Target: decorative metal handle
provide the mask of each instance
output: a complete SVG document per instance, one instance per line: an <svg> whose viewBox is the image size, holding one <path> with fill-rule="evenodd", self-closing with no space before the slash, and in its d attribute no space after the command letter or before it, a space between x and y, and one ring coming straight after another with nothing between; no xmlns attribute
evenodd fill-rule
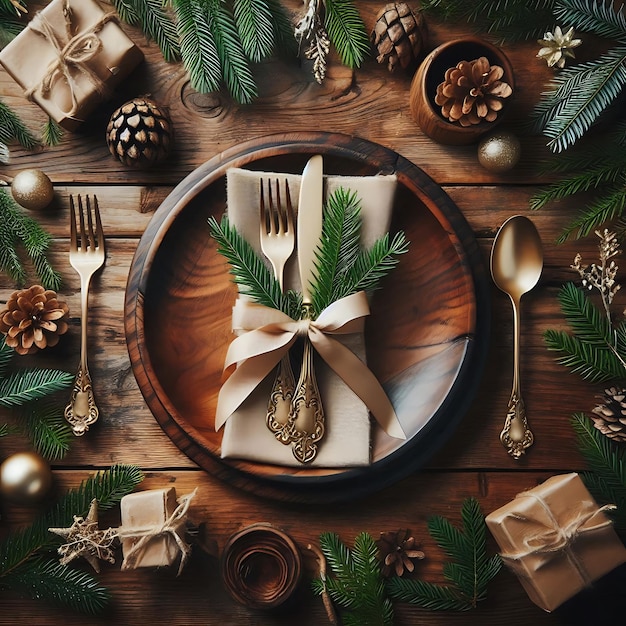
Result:
<svg viewBox="0 0 626 626"><path fill-rule="evenodd" d="M308 463L314 460L317 454L317 445L324 435L325 429L325 418L315 373L313 359L313 353L309 339L305 336L301 371L293 400L292 413L290 417L292 449L295 458L302 463Z"/></svg>
<svg viewBox="0 0 626 626"><path fill-rule="evenodd" d="M82 436L88 431L90 426L97 421L99 414L99 410L95 403L92 386L91 378L87 367L81 363L76 375L70 401L65 410L64 414L65 418L69 423L75 436Z"/></svg>
<svg viewBox="0 0 626 626"><path fill-rule="evenodd" d="M520 301L511 297L513 307L514 335L514 366L512 391L508 406L504 427L500 435L500 440L511 456L518 460L534 442L534 437L529 427L524 402L521 395L520 386L520 331L521 327L520 318Z"/></svg>
<svg viewBox="0 0 626 626"><path fill-rule="evenodd" d="M293 427L293 422L289 419L292 409L292 402L294 395L295 385L295 381L289 355L286 353L280 361L274 381L268 405L266 421L267 426L274 435L278 441L286 445L292 441Z"/></svg>

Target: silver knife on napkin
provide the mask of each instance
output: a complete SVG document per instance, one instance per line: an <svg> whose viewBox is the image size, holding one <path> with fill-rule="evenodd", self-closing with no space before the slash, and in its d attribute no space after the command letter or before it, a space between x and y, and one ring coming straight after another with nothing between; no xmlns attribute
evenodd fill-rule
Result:
<svg viewBox="0 0 626 626"><path fill-rule="evenodd" d="M298 261L303 299L306 316L310 316L312 284L315 274L316 250L320 242L322 231L323 193L323 156L315 155L308 160L302 174L298 207L297 226L297 239ZM311 462L317 454L317 445L324 435L325 427L324 413L315 374L312 347L307 336L304 341L302 365L293 400L292 413L292 448L295 458L304 463Z"/></svg>

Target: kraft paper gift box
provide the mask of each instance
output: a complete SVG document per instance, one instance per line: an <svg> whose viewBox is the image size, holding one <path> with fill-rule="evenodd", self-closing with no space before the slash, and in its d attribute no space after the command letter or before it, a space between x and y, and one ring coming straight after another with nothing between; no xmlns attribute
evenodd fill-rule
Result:
<svg viewBox="0 0 626 626"><path fill-rule="evenodd" d="M371 423L368 408L321 359L316 359L316 371L322 402L326 415L326 431L315 459L306 465L314 467L339 467L362 466L370 463L371 449ZM221 453L222 458L238 458L287 466L302 466L294 457L290 445L282 445L266 427L265 416L273 380L273 372L225 422ZM266 182L280 179L281 183L287 179L293 204L296 212L301 176L292 174L260 172L231 167L227 174L227 209L230 224L260 253L259 226L259 180L262 176ZM389 230L397 181L395 174L375 176L325 176L325 199L340 187L356 192L361 202L362 227L361 242L364 247L369 247ZM363 334L342 335L341 341L353 351L361 360L365 362L365 343ZM285 270L285 288L301 289L295 251Z"/></svg>
<svg viewBox="0 0 626 626"><path fill-rule="evenodd" d="M181 547L188 549L188 545L184 542L186 519L186 508L190 495L182 504L177 501L175 488L158 489L132 493L123 497L120 504L121 512L121 525L120 534L124 559L122 569L132 569L140 567L157 567L170 566L181 557L187 557L185 552ZM137 550L137 544L141 541L142 545ZM177 508L181 514L177 515ZM176 540L177 535L181 542Z"/></svg>
<svg viewBox="0 0 626 626"><path fill-rule="evenodd" d="M144 58L142 52L121 29L113 13L104 11L96 0L54 0L34 16L27 27L0 52L0 63L19 85L24 88L27 96L36 103L53 119L67 130L75 130L96 106L107 98L110 93Z"/></svg>
<svg viewBox="0 0 626 626"><path fill-rule="evenodd" d="M530 599L545 611L551 612L584 589L626 561L626 549L613 529L611 521L604 512L605 507L599 507L576 472L552 477L531 490L518 494L515 499L486 517L486 523L501 549L504 561L518 576Z"/></svg>

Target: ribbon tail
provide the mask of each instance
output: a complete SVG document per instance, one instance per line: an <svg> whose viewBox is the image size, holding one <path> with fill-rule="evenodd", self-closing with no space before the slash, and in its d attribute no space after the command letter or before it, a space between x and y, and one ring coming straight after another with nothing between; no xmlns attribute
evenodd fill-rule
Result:
<svg viewBox="0 0 626 626"><path fill-rule="evenodd" d="M403 430L392 405L378 380L368 367L348 348L339 342L318 331L311 329L309 336L316 350L329 366L367 406L378 423L388 435L400 439L406 439L406 435Z"/></svg>

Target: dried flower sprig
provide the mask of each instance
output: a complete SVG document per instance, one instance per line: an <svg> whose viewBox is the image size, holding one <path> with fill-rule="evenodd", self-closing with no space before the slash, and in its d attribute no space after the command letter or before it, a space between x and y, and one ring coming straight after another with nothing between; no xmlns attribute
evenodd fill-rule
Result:
<svg viewBox="0 0 626 626"><path fill-rule="evenodd" d="M559 26L556 26L554 32L546 32L543 39L536 40L542 47L539 51L536 56L545 60L549 68L552 67L564 68L567 58L575 59L573 49L581 45L583 40L574 37L574 27L569 28L564 34Z"/></svg>
<svg viewBox="0 0 626 626"><path fill-rule="evenodd" d="M322 19L321 12L323 5L322 0L308 0L306 11L296 25L294 33L296 39L301 47L303 41L307 43L308 45L304 52L306 58L314 61L313 71L316 81L321 84L326 74L327 62L326 58L330 49L330 41Z"/></svg>

